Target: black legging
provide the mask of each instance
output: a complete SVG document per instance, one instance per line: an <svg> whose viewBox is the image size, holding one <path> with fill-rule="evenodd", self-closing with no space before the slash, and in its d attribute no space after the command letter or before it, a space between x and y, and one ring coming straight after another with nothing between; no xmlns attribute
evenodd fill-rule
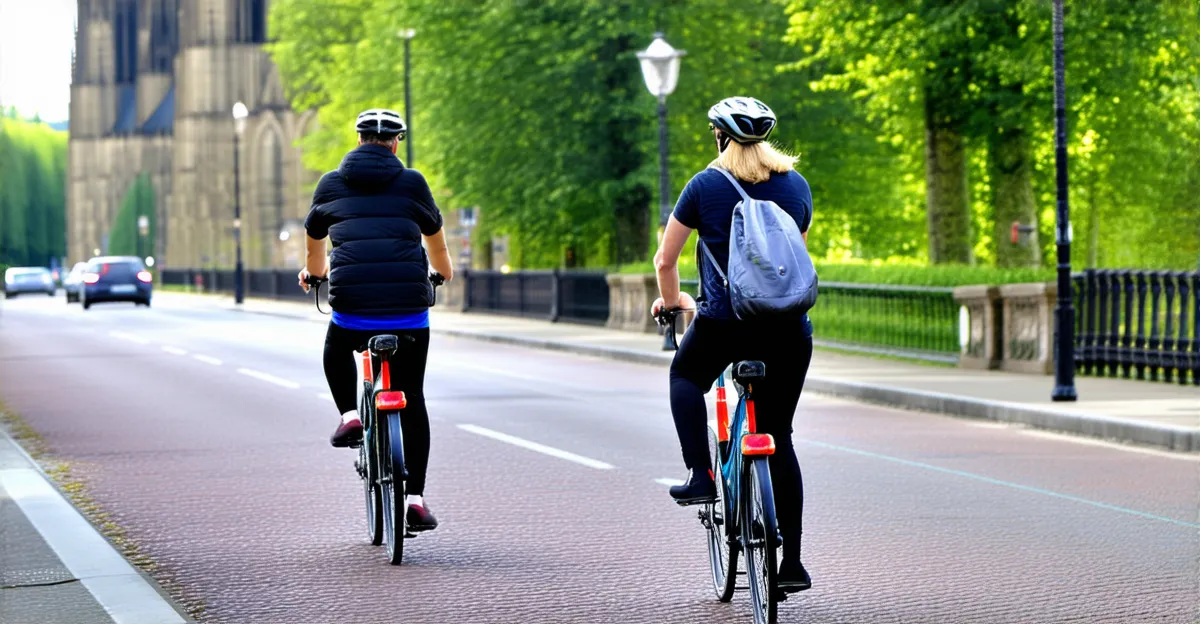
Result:
<svg viewBox="0 0 1200 624"><path fill-rule="evenodd" d="M422 495L425 486L430 444L430 430L423 389L430 334L428 328L405 330L350 330L330 323L324 346L324 369L331 392L340 414L357 409L357 390L360 384L353 353L364 349L372 336L387 334L412 337L415 341L400 340L400 349L390 361L390 372L393 389L404 391L407 403L401 418L406 466L410 476L407 485L408 494Z"/></svg>
<svg viewBox="0 0 1200 624"><path fill-rule="evenodd" d="M804 336L801 320L767 322L721 321L698 317L683 338L670 370L670 395L672 412L682 448L684 460L688 468L707 470L710 466L707 426L708 413L704 395L729 364L743 360L760 360L766 364L766 378L754 384L757 432L772 434L777 449L769 459L777 516L783 541L784 561L799 561L803 506L802 477L792 441L792 422L812 356L812 338ZM729 388L731 417L737 395Z"/></svg>

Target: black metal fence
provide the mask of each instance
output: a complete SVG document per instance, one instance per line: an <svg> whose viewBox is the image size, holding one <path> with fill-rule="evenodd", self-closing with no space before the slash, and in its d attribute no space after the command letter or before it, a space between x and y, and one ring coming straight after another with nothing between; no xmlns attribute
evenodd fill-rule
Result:
<svg viewBox="0 0 1200 624"><path fill-rule="evenodd" d="M604 324L609 316L609 289L604 272L572 271L524 271L508 273L482 270L462 271L461 277L464 281L464 311L476 310L524 317L589 324Z"/></svg>
<svg viewBox="0 0 1200 624"><path fill-rule="evenodd" d="M1169 272L1126 270L1088 270L1073 276L1077 311L1076 347L1075 356L1077 372L1087 375L1145 379L1157 381L1200 384L1200 272Z"/></svg>
<svg viewBox="0 0 1200 624"><path fill-rule="evenodd" d="M859 351L874 352L945 362L957 362L959 352L959 304L954 300L952 288L822 282L819 286L818 305L809 313L821 343Z"/></svg>
<svg viewBox="0 0 1200 624"><path fill-rule="evenodd" d="M297 270L245 270L245 295L249 297L300 300L310 297L298 285ZM235 288L234 270L200 269L163 269L159 275L160 283L172 286L187 286L198 292L213 293L233 293Z"/></svg>
<svg viewBox="0 0 1200 624"><path fill-rule="evenodd" d="M960 351L959 336L959 304L954 300L952 288L827 282L820 282L818 304L809 314L814 325L817 344L852 351L873 353L947 363L957 363ZM697 281L684 281L684 289L694 294L698 289Z"/></svg>

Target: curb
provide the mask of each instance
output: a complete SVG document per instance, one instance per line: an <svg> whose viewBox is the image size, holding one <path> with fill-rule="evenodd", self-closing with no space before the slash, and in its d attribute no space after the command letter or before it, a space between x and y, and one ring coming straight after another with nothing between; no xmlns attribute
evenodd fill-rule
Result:
<svg viewBox="0 0 1200 624"><path fill-rule="evenodd" d="M808 376L804 390L818 394L891 407L955 417L1010 423L1040 429L1187 453L1200 452L1200 430L1159 425L1079 412L1058 411L1035 406L848 381L817 376ZM602 358L629 363L659 365L670 363L673 358L671 354L573 343L517 336L491 334L473 331L435 328L432 333L487 342ZM280 312L241 309L245 312L315 321L321 321L310 316Z"/></svg>
<svg viewBox="0 0 1200 624"><path fill-rule="evenodd" d="M195 622L179 604L147 573L137 567L81 512L22 445L5 430L0 428L0 442L9 444L29 467L0 469L0 483L46 545L58 558L60 563L110 617L113 624L184 624Z"/></svg>

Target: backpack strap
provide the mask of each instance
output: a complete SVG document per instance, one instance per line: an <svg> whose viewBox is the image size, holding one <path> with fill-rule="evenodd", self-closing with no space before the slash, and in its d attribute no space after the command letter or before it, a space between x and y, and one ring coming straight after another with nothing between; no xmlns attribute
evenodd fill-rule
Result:
<svg viewBox="0 0 1200 624"><path fill-rule="evenodd" d="M720 267L708 247L701 237L698 242L699 242L698 247L701 249L711 265L721 277L726 288L728 288L728 279L725 273Z"/></svg>
<svg viewBox="0 0 1200 624"><path fill-rule="evenodd" d="M716 170L723 174L734 187L742 197L743 201L748 202L752 201L752 198L745 192L743 188L734 176L727 170L723 168L715 167Z"/></svg>

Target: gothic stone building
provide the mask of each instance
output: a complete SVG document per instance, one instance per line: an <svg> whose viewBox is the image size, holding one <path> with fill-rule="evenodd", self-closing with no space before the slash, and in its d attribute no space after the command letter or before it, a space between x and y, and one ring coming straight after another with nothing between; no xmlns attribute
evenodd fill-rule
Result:
<svg viewBox="0 0 1200 624"><path fill-rule="evenodd" d="M222 268L233 266L235 129L231 111L235 102L244 102L251 112L239 146L241 221L246 267L251 268L299 266L302 249L301 223L311 201L308 192L318 175L303 168L296 142L314 121L312 113L293 113L284 96L278 72L265 51L268 0L78 0L78 18L71 98L68 174L68 252L71 263L106 251L110 228L121 201L139 174L148 173L155 189L157 225L155 257L168 268Z"/></svg>

